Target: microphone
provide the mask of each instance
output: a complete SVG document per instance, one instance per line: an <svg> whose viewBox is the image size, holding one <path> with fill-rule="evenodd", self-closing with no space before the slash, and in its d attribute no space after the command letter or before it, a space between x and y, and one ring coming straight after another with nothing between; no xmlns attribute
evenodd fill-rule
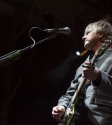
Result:
<svg viewBox="0 0 112 125"><path fill-rule="evenodd" d="M45 29L44 32L49 33L60 33L69 34L71 31L69 27L64 27L66 28L61 28L49 29Z"/></svg>

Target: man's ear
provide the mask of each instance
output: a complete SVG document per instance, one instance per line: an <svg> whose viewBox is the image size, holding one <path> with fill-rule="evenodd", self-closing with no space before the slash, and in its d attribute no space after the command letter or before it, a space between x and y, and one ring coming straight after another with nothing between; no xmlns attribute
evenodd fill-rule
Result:
<svg viewBox="0 0 112 125"><path fill-rule="evenodd" d="M101 32L98 33L100 39L103 39L101 38L105 35Z"/></svg>
<svg viewBox="0 0 112 125"><path fill-rule="evenodd" d="M100 42L103 43L105 38L103 33L101 32L99 32L98 35Z"/></svg>

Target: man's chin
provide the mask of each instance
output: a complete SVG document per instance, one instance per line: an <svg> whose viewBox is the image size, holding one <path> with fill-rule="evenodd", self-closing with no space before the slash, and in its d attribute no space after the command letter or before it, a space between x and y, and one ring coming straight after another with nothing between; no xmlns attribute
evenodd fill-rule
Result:
<svg viewBox="0 0 112 125"><path fill-rule="evenodd" d="M88 49L86 50L91 50L91 49L87 44L83 46L85 47L84 48Z"/></svg>

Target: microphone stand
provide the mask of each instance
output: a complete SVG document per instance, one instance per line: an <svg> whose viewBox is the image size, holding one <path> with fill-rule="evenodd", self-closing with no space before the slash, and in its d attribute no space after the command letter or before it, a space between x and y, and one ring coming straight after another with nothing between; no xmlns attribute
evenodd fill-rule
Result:
<svg viewBox="0 0 112 125"><path fill-rule="evenodd" d="M32 45L29 46L23 49L14 51L15 52L12 52L1 57L0 58L0 67L6 66L7 64L13 61L15 61L20 58L20 55L25 51L27 51L31 49L32 47ZM3 109L0 114L0 118L2 118L3 114L5 114L7 108L14 96L18 88L21 83L22 79L21 80L22 76L19 81L11 94L8 100L3 108ZM33 47L36 45L40 45L39 44L44 42L50 39L52 39L56 37L58 35L56 34L51 34L50 36L36 43L35 43ZM24 74L23 72L23 74L22 77Z"/></svg>
<svg viewBox="0 0 112 125"><path fill-rule="evenodd" d="M1 57L0 58L0 68L1 68L12 62L13 62L21 58L20 55L25 51L27 51L31 49L37 45L39 45L39 44L44 42L50 39L52 39L56 37L58 35L56 34L50 34L52 35L48 37L42 40L41 40L33 45L31 45L25 48L20 50L16 50L9 53ZM32 48L32 46L33 46L33 47Z"/></svg>

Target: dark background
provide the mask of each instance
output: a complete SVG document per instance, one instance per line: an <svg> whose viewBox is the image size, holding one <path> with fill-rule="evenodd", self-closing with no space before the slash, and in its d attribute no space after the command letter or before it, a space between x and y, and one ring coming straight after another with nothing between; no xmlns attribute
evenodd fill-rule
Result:
<svg viewBox="0 0 112 125"><path fill-rule="evenodd" d="M81 53L85 51L83 44L82 38L84 31L85 27L90 23L102 19L108 19L111 24L112 22L112 0L93 0L95 1L87 0L0 0L0 60L4 55L16 50L21 50L33 44L33 42L30 38L29 34L29 30L33 27L37 27L36 29L32 30L31 35L37 43L38 42L43 39L53 34L48 34L39 29L61 28L68 27L71 29L71 33L67 35L63 34L59 34L54 38L37 45L33 48L27 51L25 51L21 54L21 58L16 61L11 62L3 67L0 62L0 125L57 125L58 123L53 119L51 114L53 106L57 105L58 100L62 94L64 94L69 86L71 81L74 77L77 68L85 59L89 53L87 53L82 56L77 56L75 51L80 51ZM10 61L6 61L4 64L8 63Z"/></svg>

